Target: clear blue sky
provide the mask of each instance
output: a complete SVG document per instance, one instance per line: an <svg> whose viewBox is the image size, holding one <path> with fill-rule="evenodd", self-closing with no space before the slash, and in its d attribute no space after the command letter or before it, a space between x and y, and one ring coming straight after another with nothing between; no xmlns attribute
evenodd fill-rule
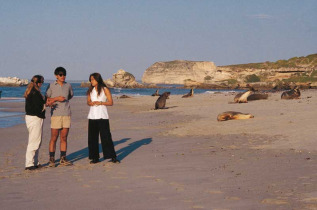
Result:
<svg viewBox="0 0 317 210"><path fill-rule="evenodd" d="M58 66L63 66L68 70L67 80L88 80L89 74L93 72L100 72L105 80L110 77L121 68L133 74L137 79L141 79L144 72L149 66L158 61L184 60L203 61L214 61L216 66L234 64L273 61L317 53L317 0L181 0L129 0L123 1L114 0L0 0L0 77L7 76L17 76L21 78L29 79L35 74L41 74L47 79L54 79L53 71Z"/></svg>

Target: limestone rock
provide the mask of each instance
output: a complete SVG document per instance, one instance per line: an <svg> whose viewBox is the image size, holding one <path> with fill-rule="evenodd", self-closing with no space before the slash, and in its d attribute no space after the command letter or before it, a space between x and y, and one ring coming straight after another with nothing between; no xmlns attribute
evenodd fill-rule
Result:
<svg viewBox="0 0 317 210"><path fill-rule="evenodd" d="M186 80L191 80L202 83L206 80L210 80L216 76L216 67L213 62L203 61L194 61L178 60L173 61L165 62L157 62L150 66L144 73L142 79L142 83L166 84L184 84Z"/></svg>
<svg viewBox="0 0 317 210"><path fill-rule="evenodd" d="M143 87L143 85L137 82L136 81L134 76L130 73L123 70L124 69L120 69L116 72L118 73L113 74L112 80L113 84L113 87L130 88L134 88ZM108 81L109 83L111 82L109 81Z"/></svg>
<svg viewBox="0 0 317 210"><path fill-rule="evenodd" d="M26 79L22 79L15 77L0 77L0 86L24 86L28 85L28 80Z"/></svg>

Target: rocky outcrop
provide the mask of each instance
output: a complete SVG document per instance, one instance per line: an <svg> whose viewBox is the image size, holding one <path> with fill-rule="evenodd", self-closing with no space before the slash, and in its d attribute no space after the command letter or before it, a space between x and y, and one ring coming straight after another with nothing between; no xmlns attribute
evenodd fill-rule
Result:
<svg viewBox="0 0 317 210"><path fill-rule="evenodd" d="M157 62L152 65L148 68L146 70L143 75L142 80L143 83L166 84L184 84L186 80L190 80L202 83L215 77L218 77L215 64L213 62L201 61L194 61L178 60L173 61L165 62Z"/></svg>
<svg viewBox="0 0 317 210"><path fill-rule="evenodd" d="M11 87L24 86L28 85L28 80L26 79L22 79L15 77L0 77L0 86L7 86Z"/></svg>
<svg viewBox="0 0 317 210"><path fill-rule="evenodd" d="M110 79L104 80L105 84L110 88L116 87L117 88L157 88L159 87L154 84L149 84L147 85L138 83L135 79L134 75L130 74L132 73L127 72L122 69L121 69L117 71L118 72L112 75L114 76ZM88 87L90 86L90 82L82 82L81 85L81 87Z"/></svg>
<svg viewBox="0 0 317 210"><path fill-rule="evenodd" d="M134 75L130 74L132 73L127 72L122 69L120 69L116 72L118 73L113 74L112 80L107 80L107 85L109 85L110 86L110 82L114 83L112 84L111 85L114 85L111 87L129 88L136 88L143 87L143 85L137 82L136 81Z"/></svg>

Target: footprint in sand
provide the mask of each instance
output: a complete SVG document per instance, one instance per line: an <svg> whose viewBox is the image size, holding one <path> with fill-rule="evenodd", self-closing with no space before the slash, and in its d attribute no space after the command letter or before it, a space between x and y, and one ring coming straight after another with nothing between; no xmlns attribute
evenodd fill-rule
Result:
<svg viewBox="0 0 317 210"><path fill-rule="evenodd" d="M107 188L112 189L119 189L120 187L116 185L112 185L114 186L107 186Z"/></svg>
<svg viewBox="0 0 317 210"><path fill-rule="evenodd" d="M221 191L213 190L210 190L206 191L206 193L213 194L223 194L223 192Z"/></svg>
<svg viewBox="0 0 317 210"><path fill-rule="evenodd" d="M240 200L242 198L236 197L226 197L227 200Z"/></svg>
<svg viewBox="0 0 317 210"><path fill-rule="evenodd" d="M271 199L270 199L265 199L260 202L263 204L268 204L279 205L283 205L290 204L285 200Z"/></svg>
<svg viewBox="0 0 317 210"><path fill-rule="evenodd" d="M122 177L118 176L114 176L116 177L111 177L111 179L127 179L129 177L125 177L121 176Z"/></svg>
<svg viewBox="0 0 317 210"><path fill-rule="evenodd" d="M204 206L198 205L196 205L191 207L194 209L204 209Z"/></svg>

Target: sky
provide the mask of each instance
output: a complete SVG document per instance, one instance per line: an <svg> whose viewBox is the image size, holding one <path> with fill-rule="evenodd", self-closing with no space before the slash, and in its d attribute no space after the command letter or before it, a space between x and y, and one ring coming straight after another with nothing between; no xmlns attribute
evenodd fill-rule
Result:
<svg viewBox="0 0 317 210"><path fill-rule="evenodd" d="M67 71L67 80L78 80L87 81L90 74L98 71L104 79L111 78L120 68L132 74L140 81L146 69L156 62L178 60L205 61L212 61L218 66L234 64L251 63L282 60L317 53L317 0L156 0L32 0L0 0L0 77L16 76L22 79L29 79L36 74L41 74L47 79L54 79L54 71L56 67L63 66Z"/></svg>

